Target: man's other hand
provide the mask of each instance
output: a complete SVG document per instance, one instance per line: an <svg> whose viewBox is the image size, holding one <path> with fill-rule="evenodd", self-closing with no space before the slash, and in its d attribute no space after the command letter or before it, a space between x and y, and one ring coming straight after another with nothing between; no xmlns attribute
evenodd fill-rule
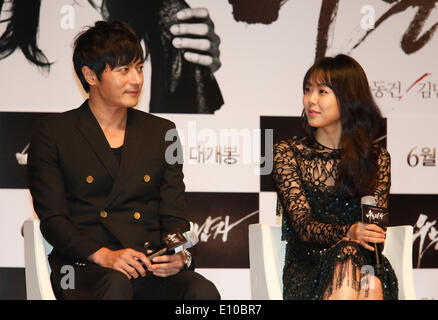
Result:
<svg viewBox="0 0 438 320"><path fill-rule="evenodd" d="M155 276L162 277L167 277L176 274L183 268L185 259L185 254L182 250L181 252L171 255L164 255L153 258L152 261L155 264L151 264L148 268L148 271L153 273Z"/></svg>
<svg viewBox="0 0 438 320"><path fill-rule="evenodd" d="M143 277L146 276L146 271L141 264L142 261L147 268L151 267L151 263L144 253L131 249L111 250L107 248L103 247L88 257L90 260L103 267L110 268L117 270L123 273L130 279L139 277L139 275Z"/></svg>

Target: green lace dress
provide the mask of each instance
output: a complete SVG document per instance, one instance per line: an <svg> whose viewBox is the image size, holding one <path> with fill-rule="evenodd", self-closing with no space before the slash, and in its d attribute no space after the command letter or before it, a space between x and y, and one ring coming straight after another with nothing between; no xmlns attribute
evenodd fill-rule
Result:
<svg viewBox="0 0 438 320"><path fill-rule="evenodd" d="M334 187L337 173L337 164L340 158L340 150L328 148L307 137L303 138L294 138L278 143L274 146L274 168L273 177L278 196L277 214L282 214L282 232L287 244L283 277L283 299L326 299L332 294L334 287L339 288L344 280L357 291L362 290L368 295L366 271L371 272L372 258L371 253L356 242L341 240L347 233L351 225L361 220L360 198L349 201L343 200ZM374 195L378 206L387 207L390 184L390 157L386 149L380 148L378 163L378 186ZM384 257L384 274L378 276L382 284L383 299L397 299L398 295L397 279L388 260Z"/></svg>

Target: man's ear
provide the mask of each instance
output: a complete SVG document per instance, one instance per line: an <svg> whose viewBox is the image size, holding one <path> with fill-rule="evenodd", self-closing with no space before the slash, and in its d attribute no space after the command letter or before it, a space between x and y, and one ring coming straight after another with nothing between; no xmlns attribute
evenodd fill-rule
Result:
<svg viewBox="0 0 438 320"><path fill-rule="evenodd" d="M85 79L90 86L96 85L99 81L99 80L95 73L92 69L87 66L83 66L82 68L82 72Z"/></svg>

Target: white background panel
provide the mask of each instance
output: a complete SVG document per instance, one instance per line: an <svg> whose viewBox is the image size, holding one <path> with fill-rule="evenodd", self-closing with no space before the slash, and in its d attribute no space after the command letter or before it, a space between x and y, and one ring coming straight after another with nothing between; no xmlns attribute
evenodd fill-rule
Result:
<svg viewBox="0 0 438 320"><path fill-rule="evenodd" d="M438 300L438 294L437 290L438 286L438 269L414 269L414 285L417 299L427 299Z"/></svg>
<svg viewBox="0 0 438 320"><path fill-rule="evenodd" d="M221 37L221 54L222 68L215 73L226 103L216 114L240 112L275 115L299 115L301 111L301 94L302 78L306 70L313 62L317 33L315 27L319 18L320 0L304 1L287 1L280 10L279 19L270 25L250 24L234 21L232 14L232 6L226 1L186 1L192 6L204 6L208 8L217 32ZM370 81L401 82L402 99L398 100L387 94L377 100L385 114L427 113L434 112L437 98L421 99L418 85L406 93L407 89L426 72L432 74L424 79L438 84L437 63L432 58L438 43L437 37L432 38L426 46L413 54L407 55L400 47L401 38L415 15L416 10L411 8L391 17L376 29L356 48L351 49L366 32L359 26L363 15L359 12L364 5L374 6L376 20L392 6L379 0L367 1L341 1L333 30L334 36L329 42L327 56L342 52L350 53L360 61L366 71ZM73 36L85 26L102 17L84 0L79 0L75 6L75 26L73 30L61 28L61 7L72 4L69 0L54 1L42 1L39 44L50 61L54 62L49 75L44 74L27 62L21 52L17 51L6 60L0 61L0 73L8 75L8 84L21 84L0 86L1 106L3 110L20 111L61 111L70 109L80 104L85 97L75 77L71 63ZM145 84L139 109L147 111L149 98L149 77L145 77ZM438 11L434 10L425 22L424 31L438 18ZM26 95L22 94L26 87ZM20 66L19 73L16 66Z"/></svg>
<svg viewBox="0 0 438 320"><path fill-rule="evenodd" d="M21 228L25 220L34 216L34 212L29 191L21 189L0 189L0 257L0 267L24 267L24 242L21 233Z"/></svg>
<svg viewBox="0 0 438 320"><path fill-rule="evenodd" d="M258 171L260 159L260 118L256 115L236 115L232 117L220 115L197 115L193 116L172 114L160 115L175 122L182 144L184 155L184 181L188 192L260 192ZM216 161L216 149L219 145L221 154L226 154L224 149L230 145L237 153L233 158L237 160L236 164L232 164ZM198 147L203 147L204 156L201 156ZM214 152L210 157L206 150Z"/></svg>
<svg viewBox="0 0 438 320"><path fill-rule="evenodd" d="M438 194L438 168L435 161L435 166L425 166L423 163L424 158L421 151L424 148L429 148L432 154L438 147L437 139L438 135L438 115L420 116L411 116L393 116L388 121L388 135L387 146L391 156L392 184L391 189L391 193L411 194ZM413 166L418 160L418 165L411 167L408 163L408 156L412 150L410 162Z"/></svg>

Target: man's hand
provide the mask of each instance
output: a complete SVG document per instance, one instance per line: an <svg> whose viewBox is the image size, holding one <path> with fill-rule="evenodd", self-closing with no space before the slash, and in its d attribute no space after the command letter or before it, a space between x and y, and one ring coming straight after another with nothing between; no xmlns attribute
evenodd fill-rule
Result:
<svg viewBox="0 0 438 320"><path fill-rule="evenodd" d="M176 13L176 17L181 23L175 24L171 26L170 31L175 37L172 42L173 46L178 49L184 49L189 51L184 52L184 57L187 61L209 67L212 73L219 69L221 65L219 48L220 40L219 36L214 31L214 25L206 8L188 8L180 10ZM191 19L201 20L202 22L190 23ZM192 49L198 52L193 52L189 49ZM199 53L199 51L204 53Z"/></svg>
<svg viewBox="0 0 438 320"><path fill-rule="evenodd" d="M148 271L152 272L155 276L162 277L167 277L176 274L183 268L185 259L185 254L182 250L181 252L171 255L164 255L153 258L152 261L156 264L152 264L148 267Z"/></svg>
<svg viewBox="0 0 438 320"><path fill-rule="evenodd" d="M129 279L134 278L138 278L139 274L143 277L147 275L145 270L139 261L142 261L147 268L151 267L151 262L147 258L144 253L131 249L111 250L107 248L103 247L91 255L90 255L88 259L103 267L110 268L117 270L125 274Z"/></svg>

